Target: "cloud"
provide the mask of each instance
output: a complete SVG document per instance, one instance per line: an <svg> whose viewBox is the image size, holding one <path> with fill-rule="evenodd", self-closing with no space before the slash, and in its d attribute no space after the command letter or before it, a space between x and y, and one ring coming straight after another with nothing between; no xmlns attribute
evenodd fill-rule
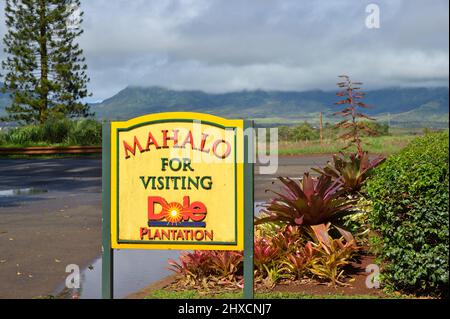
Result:
<svg viewBox="0 0 450 319"><path fill-rule="evenodd" d="M93 99L107 98L128 85L159 85L179 89L197 89L215 92L258 88L284 90L333 89L337 74L345 73L365 83L367 87L448 85L449 51L448 1L444 0L385 0L375 2L380 6L381 29L368 29L365 25L367 1L349 0L316 1L200 0L156 0L152 1L96 0L81 3L85 13L84 30L80 42L85 51L91 79L90 88L94 94Z"/></svg>

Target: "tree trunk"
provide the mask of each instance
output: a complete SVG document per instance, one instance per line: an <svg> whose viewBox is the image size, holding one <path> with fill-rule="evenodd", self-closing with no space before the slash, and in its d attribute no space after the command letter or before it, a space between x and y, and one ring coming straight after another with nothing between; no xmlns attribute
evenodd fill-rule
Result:
<svg viewBox="0 0 450 319"><path fill-rule="evenodd" d="M46 4L46 0L40 0L39 4L40 8L39 19L40 17L40 40L39 38L41 72L40 73L40 83L41 89L40 94L39 121L42 125L47 119L48 111L48 95L49 91L48 84L48 62L47 41L47 37Z"/></svg>

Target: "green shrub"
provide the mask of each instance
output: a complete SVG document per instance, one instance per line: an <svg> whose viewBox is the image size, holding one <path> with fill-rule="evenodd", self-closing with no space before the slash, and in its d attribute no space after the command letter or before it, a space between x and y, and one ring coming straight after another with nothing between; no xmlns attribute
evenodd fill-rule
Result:
<svg viewBox="0 0 450 319"><path fill-rule="evenodd" d="M51 120L42 125L43 135L43 141L51 144L62 143L67 143L68 136L71 131L73 127L75 122L68 119L59 119L57 120Z"/></svg>
<svg viewBox="0 0 450 319"><path fill-rule="evenodd" d="M292 139L296 141L312 140L316 140L319 139L319 131L316 129L310 124L306 122L305 122L300 125L297 126L292 129Z"/></svg>
<svg viewBox="0 0 450 319"><path fill-rule="evenodd" d="M285 141L298 141L315 140L319 140L319 130L315 128L310 124L306 122L299 125L290 127L288 126L281 126L277 129L279 129L279 136L280 140Z"/></svg>
<svg viewBox="0 0 450 319"><path fill-rule="evenodd" d="M375 121L363 121L364 124L370 129L378 136L385 136L389 135L389 128L388 124L384 123L380 123ZM362 131L362 136L369 136L371 135L364 131Z"/></svg>
<svg viewBox="0 0 450 319"><path fill-rule="evenodd" d="M369 198L373 203L373 210L369 214L369 222L372 228L380 237L380 245L379 258L381 262L383 283L389 288L417 294L434 294L448 297L449 273L449 156L449 132L431 134L417 138L406 148L398 154L389 158L386 162L375 169L374 176L367 184L366 190Z"/></svg>
<svg viewBox="0 0 450 319"><path fill-rule="evenodd" d="M75 145L101 145L101 123L92 119L83 119L74 121L67 119L52 119L41 125L27 125L12 129L7 132L0 132L0 145L15 145L24 147L39 144L52 145L56 144Z"/></svg>
<svg viewBox="0 0 450 319"><path fill-rule="evenodd" d="M5 139L8 143L20 145L27 145L41 141L44 139L43 134L43 130L41 126L27 125L22 127L13 129L5 135Z"/></svg>
<svg viewBox="0 0 450 319"><path fill-rule="evenodd" d="M84 120L80 120L75 122L70 132L68 137L68 141L70 145L101 145L101 134L102 130L101 123L97 121L90 119L86 119Z"/></svg>

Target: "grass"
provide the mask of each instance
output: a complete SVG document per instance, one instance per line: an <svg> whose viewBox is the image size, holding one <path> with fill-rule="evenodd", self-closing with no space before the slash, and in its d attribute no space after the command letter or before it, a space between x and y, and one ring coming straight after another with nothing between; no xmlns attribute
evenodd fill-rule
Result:
<svg viewBox="0 0 450 319"><path fill-rule="evenodd" d="M320 141L310 141L288 142L281 141L279 143L278 154L283 155L318 154L337 153L342 150L345 145L344 142L337 140L324 140L323 144L320 144ZM396 135L392 136L369 137L363 138L365 143L363 148L371 153L388 155L393 154L399 151L417 136L413 135Z"/></svg>
<svg viewBox="0 0 450 319"><path fill-rule="evenodd" d="M387 299L403 299L408 297L399 295L388 295L388 297L384 297L372 295L348 295L338 294L318 295L314 295L297 292L268 292L264 293L256 293L254 297L257 299ZM173 291L161 289L160 290L156 290L144 298L147 299L242 299L242 293L238 292L223 292L215 294L201 294L195 290Z"/></svg>

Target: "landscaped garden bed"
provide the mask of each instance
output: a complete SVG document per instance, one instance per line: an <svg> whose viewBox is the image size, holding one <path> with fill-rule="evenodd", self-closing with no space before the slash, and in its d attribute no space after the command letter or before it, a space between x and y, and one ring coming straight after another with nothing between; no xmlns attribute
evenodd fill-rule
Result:
<svg viewBox="0 0 450 319"><path fill-rule="evenodd" d="M306 174L300 183L283 177L281 191L276 191L274 199L265 204L262 215L256 219L254 250L256 297L265 298L383 298L442 297L448 295L448 203L448 158L443 155L448 148L448 131L418 138L403 151L373 168L375 162L367 162L371 168L361 175L362 154L347 158L339 157L332 162L347 173L345 183L342 175L331 178L331 165L321 170L324 174L315 179ZM238 298L242 296L243 274L243 258L241 252L219 251L195 251L184 253L178 261L169 260L170 267L177 275L171 283L147 293L148 298ZM380 276L370 276L376 280L380 280L380 289L373 289L366 269L371 264L380 268ZM394 248L398 236L406 236L402 227L406 227L415 239L409 238L410 244L401 242L399 247ZM409 164L405 159L416 153L420 154ZM404 201L396 198L390 192L398 190ZM413 189L416 193L409 200L405 194ZM408 172L416 172L414 180L408 180ZM395 165L402 161L414 170ZM386 181L392 188L382 183L386 174L391 174ZM407 257L412 257L428 263L417 263ZM397 212L403 204L410 209ZM381 184L384 196L378 198ZM358 168L350 174L349 167ZM414 246L414 241L421 243L420 247ZM421 225L434 228L423 229ZM401 251L396 256L392 251ZM405 216L413 216L411 221ZM421 217L414 216L418 211ZM387 205L395 203L394 208ZM422 192L417 192L422 187Z"/></svg>
<svg viewBox="0 0 450 319"><path fill-rule="evenodd" d="M324 168L311 168L320 175L313 178L307 171L300 181L279 177L281 189L270 190L274 195L271 200L263 204L262 212L255 220L254 255L254 274L256 291L270 295L297 294L297 298L307 296L326 297L334 296L387 298L396 297L448 297L448 252L449 246L448 215L448 160L449 138L448 131L428 134L415 140L401 152L388 158L370 156L364 148L358 131L367 129L355 120L365 115L355 112L355 105L364 106L345 98L344 103L351 104L339 113L352 118L341 122L342 127L349 130L343 137L350 140L348 147L356 147L356 152L343 152L334 156ZM177 275L175 281L165 287L166 297L194 293L207 296L224 294L238 295L243 286L243 253L233 251L194 251L183 253L178 261L169 260L170 267ZM341 87L345 88L341 96L357 96L347 78Z"/></svg>

